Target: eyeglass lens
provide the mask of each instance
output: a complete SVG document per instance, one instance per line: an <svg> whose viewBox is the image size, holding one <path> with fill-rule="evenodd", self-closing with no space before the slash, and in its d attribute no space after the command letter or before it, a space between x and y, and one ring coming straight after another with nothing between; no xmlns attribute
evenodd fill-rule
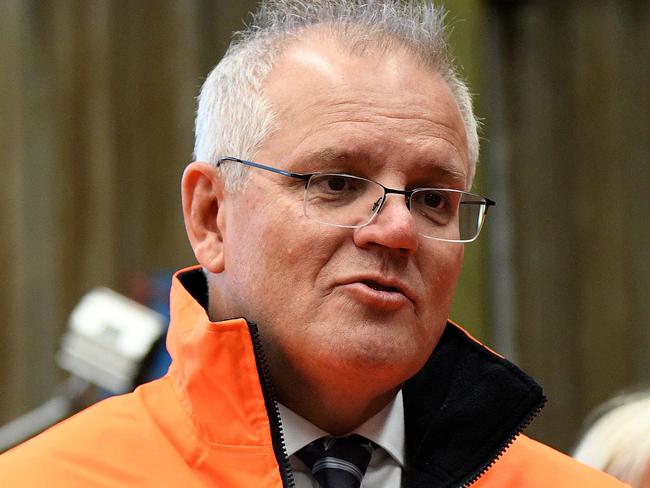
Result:
<svg viewBox="0 0 650 488"><path fill-rule="evenodd" d="M359 227L368 224L379 211L385 195L383 187L377 183L363 178L338 174L318 174L311 177L306 188L304 205L306 216L326 224L348 227ZM410 209L415 221L418 232L425 237L456 241L468 241L476 238L481 227L485 212L486 202L482 197L457 190L445 190L423 189L414 191L410 200Z"/></svg>

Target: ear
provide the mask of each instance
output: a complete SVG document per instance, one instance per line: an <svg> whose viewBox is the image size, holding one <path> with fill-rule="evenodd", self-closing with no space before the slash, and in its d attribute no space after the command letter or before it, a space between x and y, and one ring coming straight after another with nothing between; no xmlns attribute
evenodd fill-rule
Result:
<svg viewBox="0 0 650 488"><path fill-rule="evenodd" d="M225 195L225 186L216 168L212 165L202 162L193 162L186 167L182 179L182 203L184 220L186 231L195 255L199 263L207 270L212 273L218 273L223 271L225 266L224 251L225 211L224 207Z"/></svg>

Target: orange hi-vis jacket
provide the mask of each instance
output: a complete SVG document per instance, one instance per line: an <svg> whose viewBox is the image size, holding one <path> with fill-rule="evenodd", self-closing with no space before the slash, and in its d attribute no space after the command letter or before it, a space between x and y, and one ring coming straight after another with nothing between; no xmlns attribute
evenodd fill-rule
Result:
<svg viewBox="0 0 650 488"><path fill-rule="evenodd" d="M255 324L240 319L211 323L206 313L207 288L202 270L193 268L177 273L171 291L171 324L166 343L174 361L165 377L138 387L133 393L106 399L0 456L0 488L48 487L73 488L123 487L190 488L209 487L280 488L294 485L285 452L278 411ZM512 364L480 345L454 324L449 324L425 368L403 385L406 441L406 462L403 487L412 488L458 487L470 484L477 488L617 487L623 484L519 433L531 421L544 402L541 387Z"/></svg>

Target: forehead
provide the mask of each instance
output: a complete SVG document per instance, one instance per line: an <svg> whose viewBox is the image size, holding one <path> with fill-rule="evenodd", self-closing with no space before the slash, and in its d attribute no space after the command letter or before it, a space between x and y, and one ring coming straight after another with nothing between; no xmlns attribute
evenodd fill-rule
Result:
<svg viewBox="0 0 650 488"><path fill-rule="evenodd" d="M357 55L339 47L335 41L321 38L296 41L287 46L265 81L264 92L276 116L274 130L263 142L255 157L274 163L282 162L293 170L313 171L319 168L302 167L308 156L325 155L319 159L328 162L335 160L357 161L373 168L392 168L404 174L429 170L443 170L467 178L469 174L466 133L460 112L448 86L438 74L422 66L402 50L391 53Z"/></svg>

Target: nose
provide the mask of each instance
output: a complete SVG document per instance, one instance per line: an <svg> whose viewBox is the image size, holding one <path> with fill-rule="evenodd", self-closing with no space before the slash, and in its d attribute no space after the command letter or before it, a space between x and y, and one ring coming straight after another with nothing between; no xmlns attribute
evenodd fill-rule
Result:
<svg viewBox="0 0 650 488"><path fill-rule="evenodd" d="M379 212L368 225L355 229L354 234L354 242L358 247L365 248L376 245L399 251L403 254L410 256L417 251L419 244L418 234L416 228L415 221L408 208L402 195L393 195L389 194Z"/></svg>

